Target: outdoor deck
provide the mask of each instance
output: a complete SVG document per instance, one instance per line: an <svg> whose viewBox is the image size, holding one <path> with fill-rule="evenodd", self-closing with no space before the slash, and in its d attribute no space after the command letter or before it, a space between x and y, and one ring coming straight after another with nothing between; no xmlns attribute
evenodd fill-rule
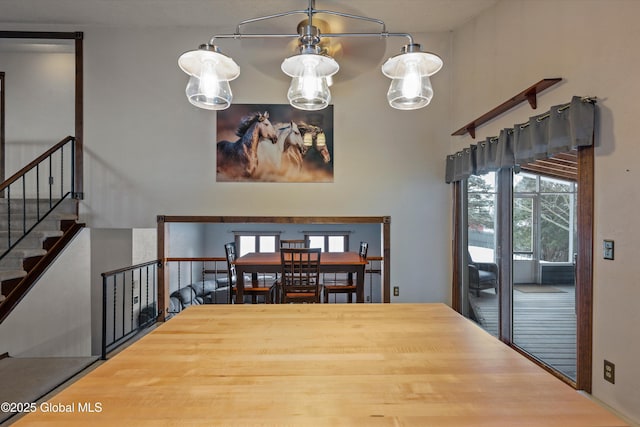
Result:
<svg viewBox="0 0 640 427"><path fill-rule="evenodd" d="M525 285L530 286L538 286L538 288L529 288L527 293L516 284L514 292L514 341L519 347L548 364L572 379L576 379L576 333L575 290L574 286L546 285ZM498 325L498 299L492 289L481 292L481 296L470 295L470 301L478 323L488 332L497 337Z"/></svg>

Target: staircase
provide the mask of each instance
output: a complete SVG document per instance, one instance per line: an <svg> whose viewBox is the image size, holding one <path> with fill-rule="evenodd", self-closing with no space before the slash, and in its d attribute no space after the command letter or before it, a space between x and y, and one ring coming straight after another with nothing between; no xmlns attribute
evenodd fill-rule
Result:
<svg viewBox="0 0 640 427"><path fill-rule="evenodd" d="M77 223L77 201L82 198L82 143L74 137L67 136L0 184L0 323L4 320L66 245L84 225Z"/></svg>
<svg viewBox="0 0 640 427"><path fill-rule="evenodd" d="M65 235L69 231L77 226L76 200L65 199L37 225L37 219L45 214L50 208L49 200L21 199L11 199L10 203L5 199L0 199L0 247L2 252L23 235L24 231L33 228L18 244L0 259L0 305L4 302L9 294L16 289L56 246ZM39 270L44 270L42 265Z"/></svg>

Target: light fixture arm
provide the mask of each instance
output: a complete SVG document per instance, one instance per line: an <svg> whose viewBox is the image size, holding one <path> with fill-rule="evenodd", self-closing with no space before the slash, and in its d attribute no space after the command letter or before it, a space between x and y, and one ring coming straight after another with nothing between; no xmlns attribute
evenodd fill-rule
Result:
<svg viewBox="0 0 640 427"><path fill-rule="evenodd" d="M220 39L241 39L264 38L299 38L301 35L297 33L233 33L231 34L217 34L211 37L209 44L211 45L215 45L215 40ZM403 37L408 39L408 45L415 45L414 40L412 35L408 33L390 33L386 32L372 33L350 33L323 33L319 36L323 38L358 37L378 37L382 38L397 37Z"/></svg>

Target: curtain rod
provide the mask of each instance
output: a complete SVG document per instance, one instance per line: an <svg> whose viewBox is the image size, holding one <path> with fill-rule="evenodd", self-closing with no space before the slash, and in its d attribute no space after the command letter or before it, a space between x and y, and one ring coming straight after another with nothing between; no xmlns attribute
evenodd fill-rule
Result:
<svg viewBox="0 0 640 427"><path fill-rule="evenodd" d="M597 102L597 97L590 97L580 97L581 102L588 102L593 103ZM550 111L536 118L536 121L539 122L550 117L551 114ZM572 102L570 102L560 106L557 111L559 113L565 110L570 108ZM470 152L472 148L468 147L469 148L465 148L457 153L450 155L451 156L455 155L460 156L465 152ZM488 139L490 143L494 143L498 141L500 137L496 136ZM520 126L520 129L525 129L531 124L528 122ZM486 146L486 141L477 143L482 147ZM509 130L508 133L513 135L513 130Z"/></svg>

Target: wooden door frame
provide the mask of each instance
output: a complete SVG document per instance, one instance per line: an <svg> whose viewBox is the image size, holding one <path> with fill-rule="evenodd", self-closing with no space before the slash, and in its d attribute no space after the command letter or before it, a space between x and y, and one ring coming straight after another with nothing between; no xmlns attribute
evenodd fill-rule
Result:
<svg viewBox="0 0 640 427"><path fill-rule="evenodd" d="M294 217L252 216L157 216L158 259L160 263L160 270L158 274L158 305L161 311L158 321L165 321L169 308L169 271L164 267L169 256L169 227L171 223L197 223L201 224L210 223L269 223L292 224L380 224L382 235L381 243L382 261L382 291L383 303L390 303L391 298L390 287L390 279L391 251L390 244L391 216L353 217L349 216L323 217L308 216Z"/></svg>
<svg viewBox="0 0 640 427"><path fill-rule="evenodd" d="M75 120L74 127L76 143L76 164L74 190L75 190L74 198L79 199L83 199L83 107L83 32L56 32L34 31L0 31L0 38L17 39L48 39L59 40L64 39L71 40L75 40L75 98L74 102L75 114L74 113ZM5 149L4 130L0 142L0 161L1 183L5 178ZM4 104L1 112L4 112Z"/></svg>
<svg viewBox="0 0 640 427"><path fill-rule="evenodd" d="M576 309L577 317L576 332L577 348L576 361L577 373L575 381L547 366L518 348L513 342L509 328L511 324L511 284L502 280L503 277L511 277L510 263L500 263L501 278L499 288L500 339L519 352L576 389L591 393L592 387L593 279L594 211L594 146L578 147L577 160L578 164L577 221L578 247L576 265ZM464 313L461 291L465 275L462 271L462 257L465 250L462 244L461 211L465 205L461 201L463 190L461 182L454 182L453 187L453 253L452 307L460 313ZM498 220L500 226L507 227L508 231L499 231L500 246L504 252L511 249L510 227L506 218L509 201L505 201L503 196L498 211L503 213Z"/></svg>
<svg viewBox="0 0 640 427"><path fill-rule="evenodd" d="M5 162L5 72L0 71L0 182L4 182L5 178L6 171Z"/></svg>

